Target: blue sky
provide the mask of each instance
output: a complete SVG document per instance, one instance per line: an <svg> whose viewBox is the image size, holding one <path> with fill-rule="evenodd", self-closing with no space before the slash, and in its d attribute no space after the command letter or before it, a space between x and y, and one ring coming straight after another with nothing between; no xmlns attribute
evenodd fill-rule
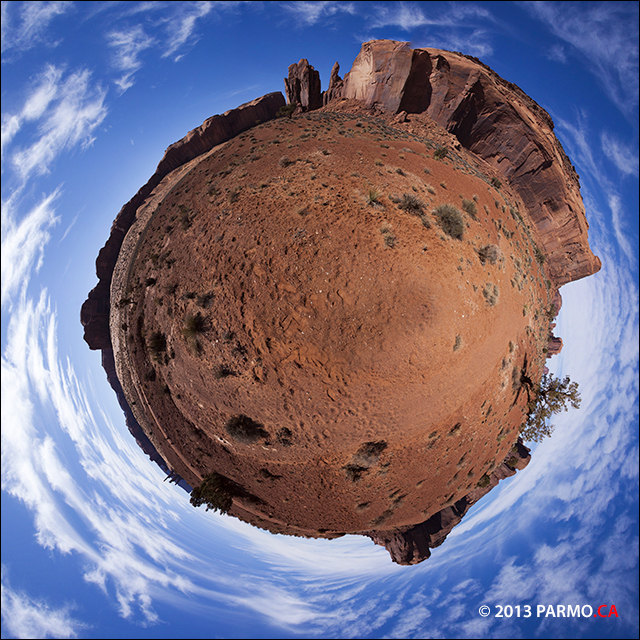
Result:
<svg viewBox="0 0 640 640"><path fill-rule="evenodd" d="M2 637L506 637L638 637L638 4L634 2L26 2L2 2ZM472 54L527 92L553 116L557 134L579 174L590 227L590 243L604 265L597 275L565 286L556 334L565 340L562 354L550 361L552 370L580 382L582 409L560 414L553 437L535 447L531 464L477 505L428 561L414 567L393 566L386 551L357 536L330 541L277 537L228 517L192 509L183 490L168 484L133 442L100 364L100 355L85 346L79 321L80 305L96 282L95 260L118 210L151 175L166 148L210 116L272 91L282 91L288 65L305 56L320 72L324 89L334 61L347 73L364 40L387 38ZM618 618L560 618L536 614L536 605L615 605ZM532 617L495 617L497 605L532 606ZM492 607L489 618L478 615L480 605Z"/></svg>

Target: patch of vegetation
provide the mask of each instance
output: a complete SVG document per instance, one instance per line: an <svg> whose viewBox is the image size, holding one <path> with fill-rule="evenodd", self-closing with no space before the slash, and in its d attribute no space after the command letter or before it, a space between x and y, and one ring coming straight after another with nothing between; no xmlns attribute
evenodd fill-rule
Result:
<svg viewBox="0 0 640 640"><path fill-rule="evenodd" d="M381 206L380 198L381 194L377 190L373 189L369 189L367 196L367 204L370 206Z"/></svg>
<svg viewBox="0 0 640 640"><path fill-rule="evenodd" d="M484 488L490 485L490 477L486 474L484 474L480 479L477 484L477 488Z"/></svg>
<svg viewBox="0 0 640 640"><path fill-rule="evenodd" d="M528 412L527 419L520 431L522 440L539 442L553 433L554 427L549 421L552 416L563 411L568 411L568 405L575 409L580 409L581 400L577 382L571 382L568 375L562 379L556 378L551 374L543 375L540 384L535 390L532 381L522 372L520 380L521 384L526 388L528 396Z"/></svg>
<svg viewBox="0 0 640 640"><path fill-rule="evenodd" d="M478 250L478 256L482 265L488 262L493 265L496 263L500 256L500 251L498 246L493 244L489 244L484 246Z"/></svg>
<svg viewBox="0 0 640 640"><path fill-rule="evenodd" d="M502 185L501 181L496 177L494 177L491 179L491 183L496 189L500 189Z"/></svg>
<svg viewBox="0 0 640 640"><path fill-rule="evenodd" d="M462 339L460 335L456 335L456 337L454 343L453 350L454 352L458 350L460 347L462 343Z"/></svg>
<svg viewBox="0 0 640 640"><path fill-rule="evenodd" d="M225 425L225 429L229 436L241 443L250 444L254 443L261 439L266 439L268 434L263 425L253 420L245 415L237 415L231 417Z"/></svg>
<svg viewBox="0 0 640 640"><path fill-rule="evenodd" d="M448 153L448 149L445 147L438 147L434 152L433 157L437 160L442 160L447 157Z"/></svg>
<svg viewBox="0 0 640 640"><path fill-rule="evenodd" d="M151 335L148 342L148 348L155 358L155 359L159 361L163 353L166 351L167 347L166 337L163 333L159 331L154 331Z"/></svg>
<svg viewBox="0 0 640 640"><path fill-rule="evenodd" d="M194 488L191 493L190 502L196 508L202 505L206 505L206 511L212 510L222 513L228 513L232 506L233 500L232 492L229 481L223 476L215 472L205 476L200 485Z"/></svg>
<svg viewBox="0 0 640 640"><path fill-rule="evenodd" d="M383 234L385 245L390 248L394 248L397 243L396 236L392 232L387 226L383 226L379 231Z"/></svg>
<svg viewBox="0 0 640 640"><path fill-rule="evenodd" d="M285 168L295 163L293 162L296 162L292 160L286 156L282 156L279 161L279 163L278 163L280 167Z"/></svg>
<svg viewBox="0 0 640 640"><path fill-rule="evenodd" d="M546 257L542 250L536 245L534 248L534 254L537 261L540 265L544 264L546 260Z"/></svg>
<svg viewBox="0 0 640 640"><path fill-rule="evenodd" d="M482 292L486 302L489 306L493 306L497 303L499 295L498 287L489 282L484 287Z"/></svg>
<svg viewBox="0 0 640 640"><path fill-rule="evenodd" d="M472 200L464 198L462 200L462 206L463 210L475 220L477 217L477 208L476 203Z"/></svg>
<svg viewBox="0 0 640 640"><path fill-rule="evenodd" d="M293 442L293 434L289 428L285 427L279 429L276 434L276 438L277 442L283 446L287 447L292 446Z"/></svg>
<svg viewBox="0 0 640 640"><path fill-rule="evenodd" d="M198 296L196 302L199 306L203 308L207 308L211 306L211 303L214 297L213 291L209 291Z"/></svg>
<svg viewBox="0 0 640 640"><path fill-rule="evenodd" d="M465 227L464 219L460 210L452 204L442 204L436 208L433 212L443 231L450 236L456 239L461 240L463 236Z"/></svg>
<svg viewBox="0 0 640 640"><path fill-rule="evenodd" d="M414 215L421 215L424 210L424 205L416 196L412 194L404 193L402 197L398 203L398 208L407 212Z"/></svg>

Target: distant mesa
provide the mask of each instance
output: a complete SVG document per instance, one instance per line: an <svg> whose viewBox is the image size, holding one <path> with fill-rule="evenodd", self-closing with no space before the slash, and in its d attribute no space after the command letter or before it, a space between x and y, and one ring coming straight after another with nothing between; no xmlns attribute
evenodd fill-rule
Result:
<svg viewBox="0 0 640 640"><path fill-rule="evenodd" d="M551 117L516 86L504 80L475 58L435 49L411 49L407 43L381 40L365 43L344 79L336 62L326 91L322 92L318 73L305 58L287 69L286 96L274 92L210 119L168 148L154 175L120 211L97 261L98 283L80 310L88 346L102 351L104 365L133 435L151 458L188 491L198 486L198 501L277 533L329 538L359 533L386 547L395 563L412 564L425 560L472 505L503 479L525 467L531 456L518 437L528 409L522 381L541 380L546 358L559 352L563 341L551 333L561 304L559 286L597 272L601 262L590 251L578 176L553 132Z"/></svg>

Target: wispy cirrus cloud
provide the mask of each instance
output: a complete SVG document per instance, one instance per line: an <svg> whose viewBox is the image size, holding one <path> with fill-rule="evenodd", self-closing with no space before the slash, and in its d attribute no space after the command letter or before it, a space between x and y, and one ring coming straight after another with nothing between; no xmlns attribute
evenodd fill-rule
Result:
<svg viewBox="0 0 640 640"><path fill-rule="evenodd" d="M122 76L115 80L115 84L124 92L133 85L133 75L139 70L142 65L140 54L154 45L156 40L146 34L140 24L131 28L111 31L107 35L107 42L113 54L112 63L117 70L123 72Z"/></svg>
<svg viewBox="0 0 640 640"><path fill-rule="evenodd" d="M162 55L163 58L175 56L176 52L187 44L197 41L198 37L197 30L198 21L206 16L216 8L221 9L232 7L237 3L220 3L221 7L215 7L219 3L209 2L180 2L176 8L176 12L167 23L167 38L166 47ZM173 58L177 61L182 54Z"/></svg>
<svg viewBox="0 0 640 640"><path fill-rule="evenodd" d="M587 60L587 69L592 72L603 86L607 95L625 115L630 115L638 105L638 4L629 2L593 2L586 5L577 3L537 2L521 2L521 6L547 26L552 33L566 43Z"/></svg>
<svg viewBox="0 0 640 640"><path fill-rule="evenodd" d="M32 175L46 174L58 155L77 146L86 147L93 143L93 131L106 118L105 91L99 84L93 84L89 70L81 70L68 74L58 67L49 65L34 83L21 110L15 114L3 114L3 128L9 134L2 147L6 156L10 145L14 144L26 121L38 124L28 134L31 140L12 150L9 155L9 164L24 184Z"/></svg>
<svg viewBox="0 0 640 640"><path fill-rule="evenodd" d="M637 148L634 151L630 146L625 144L616 136L607 132L602 132L600 138L602 150L607 157L624 176L632 175L637 177L639 172L639 160Z"/></svg>
<svg viewBox="0 0 640 640"><path fill-rule="evenodd" d="M490 32L481 23L488 25L494 23L492 13L480 6L472 3L447 3L434 10L431 6L427 11L422 3L397 2L373 5L372 11L364 18L369 29L382 29L392 27L405 31L412 35L414 46L424 46L463 51L468 54L484 57L489 56L493 51Z"/></svg>
<svg viewBox="0 0 640 640"><path fill-rule="evenodd" d="M72 10L73 2L2 2L1 39L2 54L12 50L17 54L27 50L42 42L51 43L46 34L51 22L58 16Z"/></svg>
<svg viewBox="0 0 640 640"><path fill-rule="evenodd" d="M7 306L20 290L25 288L32 274L37 272L43 265L44 249L50 238L49 230L57 221L54 204L60 192L56 190L44 198L27 214L20 221L16 221L16 216L11 202L2 202L2 237L0 258L2 279L1 294L1 307Z"/></svg>
<svg viewBox="0 0 640 640"><path fill-rule="evenodd" d="M306 26L312 26L323 20L331 18L341 13L354 15L356 11L353 3L344 2L326 1L312 2L302 1L300 2L290 2L282 3L281 6L288 14L298 22Z"/></svg>
<svg viewBox="0 0 640 640"><path fill-rule="evenodd" d="M89 625L78 620L71 615L72 607L68 606L57 608L46 602L32 598L24 592L13 589L6 575L7 571L3 565L2 570L2 627L14 638L74 638L79 636Z"/></svg>

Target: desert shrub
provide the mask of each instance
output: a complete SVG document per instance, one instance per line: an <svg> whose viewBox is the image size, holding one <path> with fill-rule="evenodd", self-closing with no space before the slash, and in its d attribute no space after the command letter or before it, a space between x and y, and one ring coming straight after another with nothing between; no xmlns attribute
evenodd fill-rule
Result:
<svg viewBox="0 0 640 640"><path fill-rule="evenodd" d="M484 474L480 479L477 484L476 486L479 488L483 488L487 487L490 483L490 479L488 475Z"/></svg>
<svg viewBox="0 0 640 640"><path fill-rule="evenodd" d="M294 112L297 107L297 103L291 103L291 104L283 106L278 110L277 117L286 117L291 118Z"/></svg>
<svg viewBox="0 0 640 640"><path fill-rule="evenodd" d="M433 212L438 222L445 233L454 238L461 240L463 236L465 225L463 217L461 212L458 208L451 204L444 204L437 207Z"/></svg>
<svg viewBox="0 0 640 640"><path fill-rule="evenodd" d="M159 331L155 331L150 337L148 343L148 347L151 352L156 358L156 359L160 358L161 354L166 351L167 346L166 339L165 335Z"/></svg>
<svg viewBox="0 0 640 640"><path fill-rule="evenodd" d="M212 301L214 297L214 292L210 291L197 296L196 302L199 306L203 308L207 308L211 305L211 301Z"/></svg>
<svg viewBox="0 0 640 640"><path fill-rule="evenodd" d="M285 168L293 164L296 162L290 159L286 156L282 156L279 161L279 166L283 168Z"/></svg>
<svg viewBox="0 0 640 640"><path fill-rule="evenodd" d="M283 446L287 447L292 445L293 434L289 428L285 427L279 429L276 435L277 442Z"/></svg>
<svg viewBox="0 0 640 640"><path fill-rule="evenodd" d="M435 150L433 155L434 159L439 160L441 160L447 157L448 153L448 149L445 147L440 147Z"/></svg>
<svg viewBox="0 0 640 640"><path fill-rule="evenodd" d="M415 195L406 193L404 193L398 204L398 208L407 212L414 215L419 215L423 213L424 209L424 205Z"/></svg>
<svg viewBox="0 0 640 640"><path fill-rule="evenodd" d="M204 504L206 505L206 510L220 511L222 513L227 513L232 506L233 500L229 482L225 477L215 472L203 477L203 482L192 490L190 499L190 503L196 508Z"/></svg>
<svg viewBox="0 0 640 640"><path fill-rule="evenodd" d="M261 424L256 422L245 415L237 415L231 417L225 425L225 429L230 436L236 440L243 443L248 444L254 443L261 439L267 439L268 433Z"/></svg>
<svg viewBox="0 0 640 640"><path fill-rule="evenodd" d="M233 370L228 367L224 365L220 365L214 369L214 378L218 380L237 375Z"/></svg>
<svg viewBox="0 0 640 640"><path fill-rule="evenodd" d="M353 482L357 482L361 477L369 468L353 464L346 464L343 468L348 479Z"/></svg>
<svg viewBox="0 0 640 640"><path fill-rule="evenodd" d="M491 179L491 183L496 189L500 189L502 185L501 181L496 177L494 177Z"/></svg>
<svg viewBox="0 0 640 640"><path fill-rule="evenodd" d="M480 261L483 265L488 261L491 265L495 264L499 258L500 254L499 247L493 244L489 244L482 247L478 252L478 256Z"/></svg>
<svg viewBox="0 0 640 640"><path fill-rule="evenodd" d="M381 194L377 190L373 189L369 189L367 196L367 204L370 206L376 206L374 205L380 206L380 200Z"/></svg>
<svg viewBox="0 0 640 640"><path fill-rule="evenodd" d="M460 347L462 343L462 339L460 335L457 335L454 342L453 351L457 351Z"/></svg>
<svg viewBox="0 0 640 640"><path fill-rule="evenodd" d="M498 287L490 282L488 282L483 289L483 292L482 292L486 302L489 306L493 306L497 303L499 295Z"/></svg>
<svg viewBox="0 0 640 640"><path fill-rule="evenodd" d="M183 337L188 340L194 340L206 331L206 319L199 313L196 314L189 314L186 316L182 332Z"/></svg>
<svg viewBox="0 0 640 640"><path fill-rule="evenodd" d="M544 264L546 260L546 257L542 250L536 245L534 248L534 254L537 261L540 265Z"/></svg>
<svg viewBox="0 0 640 640"><path fill-rule="evenodd" d="M477 213L477 208L476 203L472 200L467 199L463 198L462 202L462 206L463 210L475 220Z"/></svg>

